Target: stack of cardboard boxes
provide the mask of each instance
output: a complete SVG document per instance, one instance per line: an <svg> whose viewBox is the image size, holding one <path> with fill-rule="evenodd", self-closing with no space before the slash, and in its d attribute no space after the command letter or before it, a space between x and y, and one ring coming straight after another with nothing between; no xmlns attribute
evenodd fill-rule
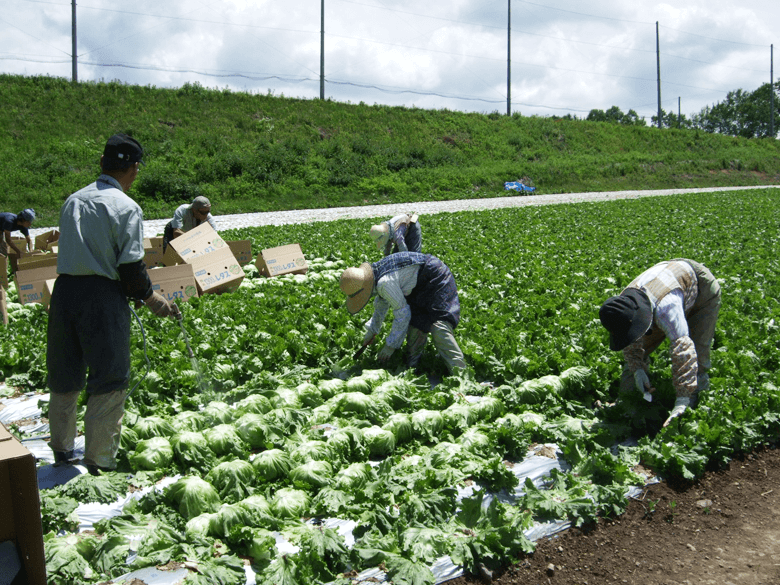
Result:
<svg viewBox="0 0 780 585"><path fill-rule="evenodd" d="M154 290L169 300L188 300L195 296L236 291L245 276L242 267L253 260L250 240L225 241L207 222L171 241L164 254L162 248L163 237L152 237L144 240L145 254L144 258ZM52 230L35 238L36 250L19 259L11 255L20 302L24 304L40 302L47 308L57 274L57 256L59 231ZM290 244L262 250L254 263L262 276L271 277L287 274L305 274L309 268L299 244ZM0 284L7 286L7 268L0 264ZM26 240L22 239L16 244L26 250Z"/></svg>
<svg viewBox="0 0 780 585"><path fill-rule="evenodd" d="M9 257L21 304L37 302L46 304L46 298L45 291L49 282L57 278L57 242L59 235L58 230L51 230L35 238L35 247L34 251L28 251L25 238L17 238L13 240L16 246L26 254L20 258L15 253L12 248L8 249ZM4 259L0 258L0 284L7 288L8 284L7 271L7 265Z"/></svg>
<svg viewBox="0 0 780 585"><path fill-rule="evenodd" d="M206 222L184 234L170 242L164 254L162 250L162 238L150 239L146 250L147 266L157 265L161 267L149 270L154 289L169 300L187 300L193 296L205 294L219 294L236 290L243 280L245 275L240 263L226 241ZM251 261L251 247L243 250Z"/></svg>

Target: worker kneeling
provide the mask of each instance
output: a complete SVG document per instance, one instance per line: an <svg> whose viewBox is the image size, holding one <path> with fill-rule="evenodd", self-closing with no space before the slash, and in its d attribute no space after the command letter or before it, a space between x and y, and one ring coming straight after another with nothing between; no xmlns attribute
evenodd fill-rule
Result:
<svg viewBox="0 0 780 585"><path fill-rule="evenodd" d="M464 357L453 333L460 320L460 306L456 283L452 272L442 261L431 255L412 252L402 252L387 256L375 263L364 263L359 266L346 269L340 278L340 289L347 296L346 307L351 314L356 314L365 307L372 295L376 294L373 315L366 325L366 333L363 341L364 345L371 343L380 331L389 308L393 309L393 323L384 345L376 357L381 362L386 362L402 345L406 336L409 367L417 367L430 333L439 355L443 358L450 373L466 367Z"/></svg>

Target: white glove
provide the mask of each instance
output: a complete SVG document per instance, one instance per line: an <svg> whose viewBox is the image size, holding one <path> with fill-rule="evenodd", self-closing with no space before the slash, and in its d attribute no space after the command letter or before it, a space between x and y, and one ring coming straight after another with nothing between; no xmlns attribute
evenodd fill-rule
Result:
<svg viewBox="0 0 780 585"><path fill-rule="evenodd" d="M680 416L686 411L690 404L690 398L686 397L678 397L675 402L675 405L669 416L663 425L665 427L669 425L672 419Z"/></svg>
<svg viewBox="0 0 780 585"><path fill-rule="evenodd" d="M375 334L369 330L367 330L364 336L362 344L367 345L373 341L373 340L376 336L376 334Z"/></svg>
<svg viewBox="0 0 780 585"><path fill-rule="evenodd" d="M384 362L388 361L396 349L385 344L379 352L377 358L379 362Z"/></svg>
<svg viewBox="0 0 780 585"><path fill-rule="evenodd" d="M639 369L634 374L635 384L638 391L642 393L645 400L652 403L652 393L655 389L651 385L648 375L643 369Z"/></svg>

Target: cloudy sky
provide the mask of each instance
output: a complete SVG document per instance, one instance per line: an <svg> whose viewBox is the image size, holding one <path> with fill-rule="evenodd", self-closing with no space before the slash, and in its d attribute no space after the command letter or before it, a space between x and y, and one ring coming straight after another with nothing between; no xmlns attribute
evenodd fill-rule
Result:
<svg viewBox="0 0 780 585"><path fill-rule="evenodd" d="M507 112L507 60L508 14L511 33L511 110L526 115L586 115L592 109L633 109L648 121L657 111L656 21L659 29L662 107L688 115L724 99L728 91L740 88L751 91L770 80L771 45L780 46L780 0L676 0L602 0L595 2L561 0L324 0L324 96L335 100L481 112ZM132 84L173 87L196 82L204 86L316 99L320 94L321 0L139 0L122 3L106 0L77 1L78 80L119 80ZM72 0L3 0L0 15L0 69L3 73L72 77Z"/></svg>

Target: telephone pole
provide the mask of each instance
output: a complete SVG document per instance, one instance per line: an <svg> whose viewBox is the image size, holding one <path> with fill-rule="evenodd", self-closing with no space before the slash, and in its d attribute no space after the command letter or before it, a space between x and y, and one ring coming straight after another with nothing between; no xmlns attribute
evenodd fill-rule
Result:
<svg viewBox="0 0 780 585"><path fill-rule="evenodd" d="M511 116L511 0L508 0L507 38L507 116Z"/></svg>
<svg viewBox="0 0 780 585"><path fill-rule="evenodd" d="M77 39L76 0L72 0L72 82L76 84L78 80L77 65Z"/></svg>
<svg viewBox="0 0 780 585"><path fill-rule="evenodd" d="M320 51L321 49L320 62L320 99L323 100L325 99L324 85L324 5L324 0L321 0L321 44Z"/></svg>
<svg viewBox="0 0 780 585"><path fill-rule="evenodd" d="M659 27L658 21L656 23L656 33L657 55L657 77L658 121L658 129L662 128L661 82L660 55Z"/></svg>

